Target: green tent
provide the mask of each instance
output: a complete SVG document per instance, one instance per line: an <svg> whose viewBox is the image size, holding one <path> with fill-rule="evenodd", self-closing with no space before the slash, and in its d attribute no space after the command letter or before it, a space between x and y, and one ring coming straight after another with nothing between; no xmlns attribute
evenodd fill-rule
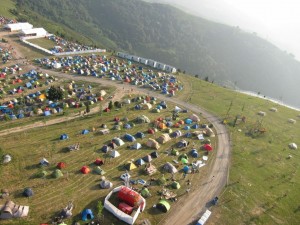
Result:
<svg viewBox="0 0 300 225"><path fill-rule="evenodd" d="M93 171L98 174L100 175L104 175L106 173L100 166L96 166L98 167L95 167Z"/></svg>
<svg viewBox="0 0 300 225"><path fill-rule="evenodd" d="M166 180L163 174L162 177L161 176L158 180L159 185L163 185L166 184Z"/></svg>
<svg viewBox="0 0 300 225"><path fill-rule="evenodd" d="M63 174L61 170L57 169L53 172L52 176L55 178L58 178L63 176Z"/></svg>
<svg viewBox="0 0 300 225"><path fill-rule="evenodd" d="M171 207L169 203L165 200L160 200L156 207L157 208L166 213L167 212L168 212Z"/></svg>
<svg viewBox="0 0 300 225"><path fill-rule="evenodd" d="M141 195L145 198L152 196L151 195L148 189L146 188L145 188L141 191Z"/></svg>
<svg viewBox="0 0 300 225"><path fill-rule="evenodd" d="M181 186L180 185L178 182L174 181L172 184L172 188L176 189L180 189Z"/></svg>
<svg viewBox="0 0 300 225"><path fill-rule="evenodd" d="M171 134L173 132L171 128L167 128L166 130L165 128L165 132Z"/></svg>
<svg viewBox="0 0 300 225"><path fill-rule="evenodd" d="M181 162L184 164L188 164L188 160L184 158L181 158Z"/></svg>
<svg viewBox="0 0 300 225"><path fill-rule="evenodd" d="M183 159L183 158L188 160L188 158L187 154L183 154L179 156L179 160Z"/></svg>
<svg viewBox="0 0 300 225"><path fill-rule="evenodd" d="M173 149L171 152L171 154L175 156L179 155L179 152L177 150Z"/></svg>
<svg viewBox="0 0 300 225"><path fill-rule="evenodd" d="M38 178L45 178L48 174L48 172L44 170L40 171L36 174L37 179Z"/></svg>

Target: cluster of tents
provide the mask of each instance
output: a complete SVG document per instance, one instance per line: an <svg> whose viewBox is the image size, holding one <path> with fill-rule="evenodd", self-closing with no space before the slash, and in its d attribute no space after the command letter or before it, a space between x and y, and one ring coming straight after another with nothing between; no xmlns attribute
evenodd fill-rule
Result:
<svg viewBox="0 0 300 225"><path fill-rule="evenodd" d="M99 77L107 77L112 80L116 80L121 81L135 85L142 86L146 88L150 88L153 90L160 90L164 94L175 95L175 92L182 89L183 87L177 79L175 75L167 74L159 72L156 73L151 70L145 69L141 66L133 65L131 61L121 60L117 58L113 57L108 57L104 55L91 55L87 56L71 56L55 58L49 59L50 58L37 59L36 62L50 69L54 68L59 69L64 72L68 72L81 75Z"/></svg>

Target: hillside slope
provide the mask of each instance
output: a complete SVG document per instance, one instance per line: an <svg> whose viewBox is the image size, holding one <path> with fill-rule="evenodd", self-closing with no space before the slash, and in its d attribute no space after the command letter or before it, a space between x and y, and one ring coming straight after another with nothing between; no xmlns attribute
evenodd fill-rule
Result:
<svg viewBox="0 0 300 225"><path fill-rule="evenodd" d="M152 4L137 0L118 0L110 1L100 0L96 1L90 0L67 0L63 1L55 0L26 1L18 0L20 12L29 16L31 11L43 15L48 19L72 29L102 46L115 50L123 50L143 56L152 58L175 66L190 73L198 75L203 78L207 77L211 81L261 93L282 100L286 103L300 107L300 102L297 98L300 94L298 86L300 82L300 63L296 61L292 57L266 41L254 35L246 33L236 28L223 25L192 16L170 6L158 4ZM29 20L39 25L39 21L27 16Z"/></svg>

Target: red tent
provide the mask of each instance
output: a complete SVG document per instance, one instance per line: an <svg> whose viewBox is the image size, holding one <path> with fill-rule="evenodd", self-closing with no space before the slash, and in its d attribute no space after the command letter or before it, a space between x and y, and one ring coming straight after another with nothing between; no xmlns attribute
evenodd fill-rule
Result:
<svg viewBox="0 0 300 225"><path fill-rule="evenodd" d="M133 207L132 207L127 204L123 202L121 202L118 207L120 210L129 215L132 213L133 209Z"/></svg>
<svg viewBox="0 0 300 225"><path fill-rule="evenodd" d="M80 171L84 174L86 174L90 173L90 170L88 166L83 166Z"/></svg>
<svg viewBox="0 0 300 225"><path fill-rule="evenodd" d="M204 147L204 149L208 151L212 151L213 149L211 145L209 144L205 144Z"/></svg>
<svg viewBox="0 0 300 225"><path fill-rule="evenodd" d="M114 120L114 121L119 122L120 120L120 118L119 117L115 117Z"/></svg>
<svg viewBox="0 0 300 225"><path fill-rule="evenodd" d="M102 159L97 158L94 163L97 165L103 165L104 163Z"/></svg>
<svg viewBox="0 0 300 225"><path fill-rule="evenodd" d="M154 129L148 129L148 133L150 134L154 134L155 133Z"/></svg>
<svg viewBox="0 0 300 225"><path fill-rule="evenodd" d="M123 201L127 204L133 207L135 206L139 206L140 205L142 200L140 194L139 194L136 192L127 187L123 186L119 192L118 191L118 196L119 200Z"/></svg>
<svg viewBox="0 0 300 225"><path fill-rule="evenodd" d="M102 96L100 96L99 98L98 96L98 101L103 101L104 100Z"/></svg>
<svg viewBox="0 0 300 225"><path fill-rule="evenodd" d="M63 169L66 168L66 164L63 162L59 162L57 165L58 170L59 169Z"/></svg>
<svg viewBox="0 0 300 225"><path fill-rule="evenodd" d="M105 112L110 112L110 109L109 108L105 108L104 111Z"/></svg>

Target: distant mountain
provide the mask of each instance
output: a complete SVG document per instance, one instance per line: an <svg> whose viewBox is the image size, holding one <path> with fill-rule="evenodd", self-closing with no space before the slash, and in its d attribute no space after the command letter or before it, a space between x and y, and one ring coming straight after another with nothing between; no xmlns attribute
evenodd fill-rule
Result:
<svg viewBox="0 0 300 225"><path fill-rule="evenodd" d="M44 26L37 18L44 17L53 24L60 24L66 29L75 31L90 42L114 50L123 50L138 55L155 59L175 66L186 72L196 75L203 79L207 76L209 80L223 85L236 86L242 89L257 92L274 98L281 99L286 103L300 107L300 87L300 64L290 55L280 50L265 40L236 28L216 23L190 15L171 6L146 2L138 0L63 0L25 0L18 0L19 18L29 20L37 25ZM55 33L58 27L53 25L49 27L51 32ZM68 32L60 29L59 33L68 37Z"/></svg>

